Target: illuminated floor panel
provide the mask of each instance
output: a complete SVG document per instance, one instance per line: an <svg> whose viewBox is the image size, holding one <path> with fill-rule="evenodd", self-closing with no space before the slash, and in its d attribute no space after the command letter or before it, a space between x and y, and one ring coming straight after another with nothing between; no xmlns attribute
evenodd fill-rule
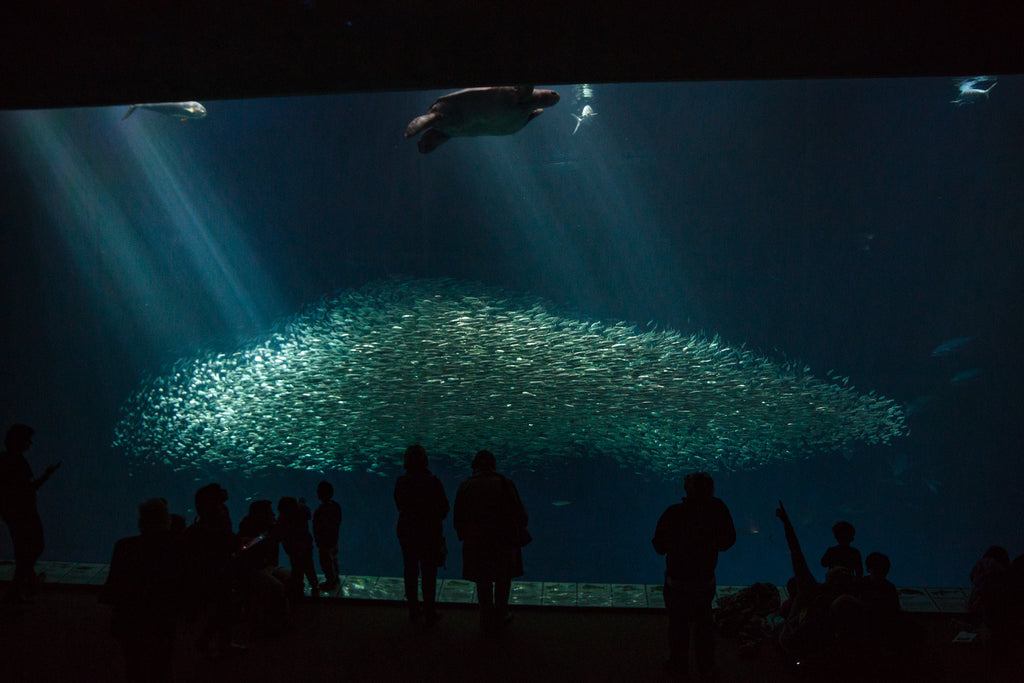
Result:
<svg viewBox="0 0 1024 683"><path fill-rule="evenodd" d="M625 584L513 581L510 603L516 605L559 607L578 607L660 609L664 607L662 584ZM958 587L933 588L927 587L906 587L899 589L901 606L906 612L962 614L966 612L970 589ZM404 585L402 577L388 577L350 575L341 577L339 588L323 595L328 598L332 597L392 601L404 601ZM44 572L48 583L68 585L103 585L109 570L108 564L46 561L37 563L37 572ZM438 578L437 596L438 602L472 604L476 601L476 584L466 580ZM10 581L14 572L14 561L0 559L0 581ZM741 590L744 586L718 586L716 600ZM785 588L779 586L780 598L784 600L787 596Z"/></svg>

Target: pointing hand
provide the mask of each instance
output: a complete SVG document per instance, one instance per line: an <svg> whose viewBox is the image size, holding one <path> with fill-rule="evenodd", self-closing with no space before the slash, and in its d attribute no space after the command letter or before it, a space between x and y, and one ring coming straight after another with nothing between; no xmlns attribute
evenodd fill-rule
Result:
<svg viewBox="0 0 1024 683"><path fill-rule="evenodd" d="M789 522L788 515L781 500L780 499L779 505L776 511L776 516L785 523Z"/></svg>

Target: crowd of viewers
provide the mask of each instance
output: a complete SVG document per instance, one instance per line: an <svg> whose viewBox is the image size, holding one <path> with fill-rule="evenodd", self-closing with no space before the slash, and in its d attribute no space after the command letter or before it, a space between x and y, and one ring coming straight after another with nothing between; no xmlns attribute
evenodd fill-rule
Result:
<svg viewBox="0 0 1024 683"><path fill-rule="evenodd" d="M122 643L129 680L171 680L172 654L178 621L183 617L199 623L196 648L211 657L245 649L234 637L234 628L244 622L249 636L275 634L288 625L291 606L308 593L312 597L339 589L338 542L342 513L331 484L322 480L316 489L320 504L312 513L302 498L283 496L275 509L271 500L253 500L235 532L227 505L228 492L217 483L207 484L194 493L195 520L187 526L183 517L170 514L165 498L150 499L139 505L139 534L116 542L101 600L112 607L111 633ZM472 463L472 475L459 486L454 505L454 528L463 545L463 577L477 583L482 631L492 636L511 621L508 605L512 579L523 574L521 546L529 541L527 514L514 483L496 471L496 458L488 451L479 451ZM436 577L448 554L442 525L451 508L441 481L431 473L425 449L418 444L407 448L403 462L406 472L395 484L394 498L398 511L397 535L403 554L406 597L411 620L429 626L441 619L436 607ZM314 565L314 544L326 579L319 584ZM289 570L281 566L280 549L288 556Z"/></svg>
<svg viewBox="0 0 1024 683"><path fill-rule="evenodd" d="M175 525L164 498L149 499L139 506L139 535L117 541L101 600L112 607L112 633L123 645L129 680L170 680L172 676L170 657L179 620L184 617L199 623L196 648L211 657L245 649L234 637L234 630L241 622L247 624L249 636L278 633L288 625L291 606L305 595L305 582L314 598L323 590L335 590L340 584L336 557L342 510L333 497L333 487L326 480L318 485L319 506L313 514L302 499L286 496L279 499L276 514L271 500L253 500L235 532L227 505L228 492L217 483L206 484L194 494L196 520L188 526ZM318 547L326 580L319 584L313 563L314 541ZM288 555L290 570L280 565L280 548Z"/></svg>
<svg viewBox="0 0 1024 683"><path fill-rule="evenodd" d="M101 600L111 606L111 633L123 644L128 680L171 680L171 653L181 617L200 622L195 647L212 657L245 648L233 638L233 630L244 621L251 635L277 633L287 626L292 604L307 593L312 597L339 589L338 541L343 512L328 481L317 485L318 506L312 513L303 498L283 496L275 509L271 500L253 500L235 532L227 505L228 492L216 482L195 492L195 520L171 513L164 498L149 499L138 506L138 535L116 541ZM912 657L923 646L923 628L901 609L898 589L887 578L891 563L886 555L872 551L862 562L851 523L840 520L832 529L836 542L821 558L825 579L819 582L810 569L783 502L775 510L784 530L793 570L784 602L773 584L759 583L721 598L715 610L717 556L736 542L736 530L727 504L715 496L712 476L702 471L685 476L683 501L669 506L658 520L652 543L656 552L667 557L663 593L669 620L668 673L678 679L688 678L692 638L694 666L703 680L715 679L715 630L739 638L741 655L755 655L763 642L772 642L792 668L814 672L893 665ZM476 583L482 633L493 637L510 623L509 601L512 579L523 575L522 547L530 542L527 513L514 482L497 472L496 456L484 449L472 460L472 475L460 483L452 507L441 481L431 472L425 448L412 444L403 455L404 474L396 481L397 535L403 558L405 595L411 621L430 627L441 618L436 605L437 570L447 559L443 522L451 510L455 532L462 544L463 578ZM36 491L60 466L57 462L36 479L25 457L33 432L24 424L9 429L0 458L0 512L14 542L16 571L4 600L31 601L43 577L33 568L43 549L43 531L36 505ZM992 545L971 571L969 609L989 630L993 657L1005 657L1024 610L1024 554L1012 562L1006 549ZM314 545L325 580L319 584L314 565ZM282 567L280 549L288 556L290 570Z"/></svg>
<svg viewBox="0 0 1024 683"><path fill-rule="evenodd" d="M712 609L716 590L715 573L719 552L730 549L737 537L728 507L714 495L714 482L707 472L688 474L684 482L685 498L668 508L659 519L652 542L657 553L666 555L664 598L669 618L669 657L665 668L674 679L688 679L691 647L696 670L703 680L714 680L714 636L716 628L739 639L739 655L755 656L762 642L774 642L780 655L794 670L807 672L816 679L854 671L864 673L885 671L912 662L924 645L924 628L901 609L899 590L887 579L891 566L888 556L873 551L862 561L860 551L852 545L856 531L847 520L836 523L832 530L837 544L825 550L820 563L826 570L824 581L819 582L809 567L789 515L781 500L776 511L785 534L794 576L787 582L786 600L780 602L779 590L771 584L758 583L720 599L717 609ZM1006 549L993 545L972 570L969 611L981 620L991 636L991 654L997 663L1009 654L1010 643L1024 616L1024 554L1011 563Z"/></svg>

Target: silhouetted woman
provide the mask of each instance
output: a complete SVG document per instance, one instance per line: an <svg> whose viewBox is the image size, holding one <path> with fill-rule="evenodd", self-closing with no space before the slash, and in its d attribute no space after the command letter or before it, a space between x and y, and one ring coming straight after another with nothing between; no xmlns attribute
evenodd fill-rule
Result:
<svg viewBox="0 0 1024 683"><path fill-rule="evenodd" d="M514 483L496 472L496 460L491 452L484 450L477 453L472 462L473 475L461 483L457 493L454 508L454 526L459 539L463 541L463 578L476 582L481 614L481 628L484 633L495 633L509 621L508 604L512 579L524 574L521 547L530 539L526 530L528 516Z"/></svg>
<svg viewBox="0 0 1024 683"><path fill-rule="evenodd" d="M287 620L289 609L287 592L291 577L290 572L279 566L280 532L274 512L272 501L264 499L250 502L249 513L241 520L238 533L243 549L239 554L240 574L247 606L250 625L253 632L271 633L283 627Z"/></svg>
<svg viewBox="0 0 1024 683"><path fill-rule="evenodd" d="M423 609L422 615L427 626L435 623L439 617L436 610L436 587L437 567L444 563L446 552L443 533L442 520L447 516L450 506L442 484L438 478L430 472L426 450L420 445L411 445L405 450L403 466L407 472L396 481L394 497L399 513L397 532L403 555L405 592L412 622L418 620L421 615L417 592L417 577L422 576Z"/></svg>
<svg viewBox="0 0 1024 683"><path fill-rule="evenodd" d="M195 607L200 614L207 617L196 643L197 648L206 654L225 653L240 646L231 643L231 628L239 597L238 575L235 555L240 548L238 537L234 533L229 511L226 505L229 493L215 482L198 489L194 496L197 519L185 532L185 563Z"/></svg>

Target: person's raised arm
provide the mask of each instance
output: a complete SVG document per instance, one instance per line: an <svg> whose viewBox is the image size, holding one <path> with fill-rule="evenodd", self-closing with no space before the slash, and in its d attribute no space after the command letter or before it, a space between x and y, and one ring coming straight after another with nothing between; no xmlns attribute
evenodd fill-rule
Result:
<svg viewBox="0 0 1024 683"><path fill-rule="evenodd" d="M794 575L800 585L815 584L816 581L808 566L796 535L795 530L781 500L775 514L783 523L786 537L790 552Z"/></svg>

